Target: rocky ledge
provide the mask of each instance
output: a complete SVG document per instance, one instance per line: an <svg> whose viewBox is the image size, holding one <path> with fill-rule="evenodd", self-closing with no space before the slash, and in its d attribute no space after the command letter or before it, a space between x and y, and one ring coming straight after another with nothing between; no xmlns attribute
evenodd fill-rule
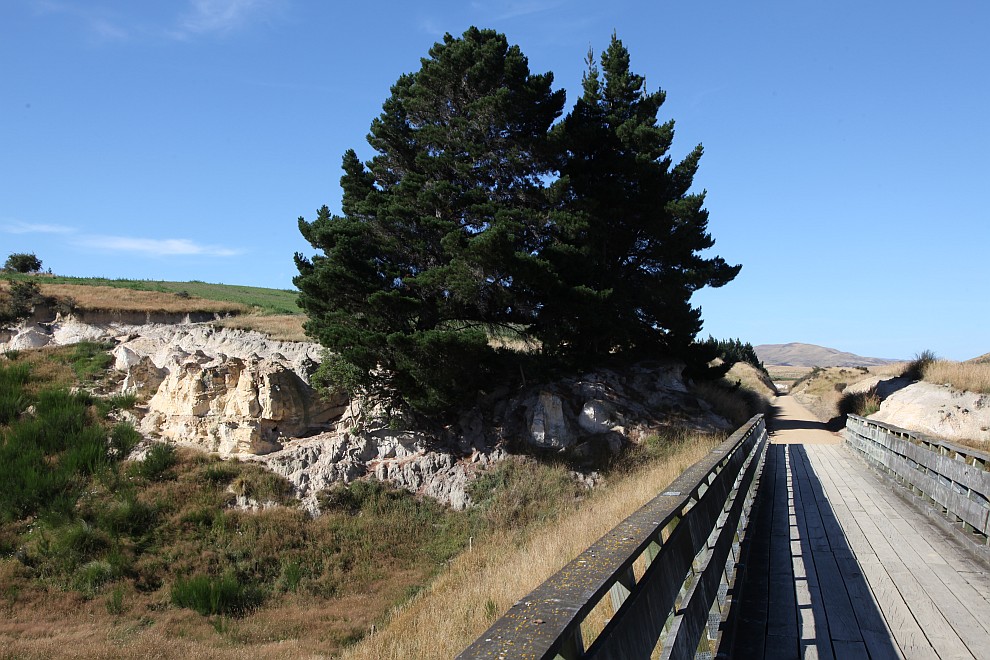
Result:
<svg viewBox="0 0 990 660"><path fill-rule="evenodd" d="M120 323L91 324L60 318L51 323L23 325L12 332L0 350L67 344L85 340L112 343L118 391L135 393L148 403L139 410L137 426L148 439L169 441L228 456L257 461L289 479L308 510L317 512L316 495L333 484L371 476L460 508L470 505L468 486L475 474L514 452L563 452L590 459L620 452L625 445L669 425L693 426L701 430L731 430L731 423L713 413L707 403L691 394L680 377L681 365L675 363L643 365L620 372L605 370L561 380L549 386L494 392L452 426L430 430L394 429L353 415L361 406L342 397L321 398L308 383L322 351L317 344L273 341L261 334L195 323L132 325Z"/></svg>

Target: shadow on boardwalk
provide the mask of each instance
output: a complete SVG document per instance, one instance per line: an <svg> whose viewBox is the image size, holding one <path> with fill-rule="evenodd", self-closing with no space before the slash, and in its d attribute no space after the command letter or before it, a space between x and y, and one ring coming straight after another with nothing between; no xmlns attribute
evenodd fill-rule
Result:
<svg viewBox="0 0 990 660"><path fill-rule="evenodd" d="M730 613L719 657L746 658L901 658L857 562L808 459L806 448L799 444L770 444L744 548L741 592ZM814 422L780 420L797 428L823 428Z"/></svg>

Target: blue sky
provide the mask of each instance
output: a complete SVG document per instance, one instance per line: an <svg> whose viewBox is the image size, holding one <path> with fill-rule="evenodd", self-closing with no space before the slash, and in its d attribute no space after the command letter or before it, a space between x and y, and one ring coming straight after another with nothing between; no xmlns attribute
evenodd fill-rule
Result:
<svg viewBox="0 0 990 660"><path fill-rule="evenodd" d="M2 0L0 21L0 255L29 250L57 274L207 281L290 288L295 251L311 252L295 227L300 214L310 219L322 203L339 210L340 158L347 147L372 156L364 137L398 75L415 69L434 41L472 25L499 29L522 48L535 72L550 71L573 103L589 47L600 53L614 29L630 50L634 69L669 94L661 116L678 122L673 155L682 156L700 141L706 150L695 185L707 192L716 252L744 269L728 287L697 293L708 333L758 343L809 342L878 357L908 357L927 348L947 358L964 359L989 351L990 299L984 259L990 242L990 213L984 199L990 185L990 41L990 10L983 1L887 2L793 0L608 2L553 0L338 3L298 0Z"/></svg>

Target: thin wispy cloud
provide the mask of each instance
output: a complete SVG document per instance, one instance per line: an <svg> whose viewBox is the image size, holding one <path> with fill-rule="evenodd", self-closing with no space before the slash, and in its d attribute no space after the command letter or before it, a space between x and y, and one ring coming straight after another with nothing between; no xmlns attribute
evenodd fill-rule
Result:
<svg viewBox="0 0 990 660"><path fill-rule="evenodd" d="M564 0L538 0L526 2L509 0L489 3L471 2L472 9L486 14L489 19L497 21L508 20L528 16L558 8L565 4Z"/></svg>
<svg viewBox="0 0 990 660"><path fill-rule="evenodd" d="M21 221L8 221L0 224L0 229L6 233L17 234L42 233L47 234L64 234L76 232L74 228L61 225L51 224L28 223Z"/></svg>
<svg viewBox="0 0 990 660"><path fill-rule="evenodd" d="M77 21L95 42L120 42L135 39L158 39L185 40L213 35L221 36L240 29L269 16L288 0L187 0L183 3L175 2L173 8L167 5L155 8L155 14L151 16L127 5L115 7L104 1L70 2L63 0L31 0L31 6L39 16L65 16Z"/></svg>
<svg viewBox="0 0 990 660"><path fill-rule="evenodd" d="M178 30L172 35L178 38L184 38L195 35L210 34L224 34L240 28L266 14L274 8L277 0L190 0L189 7L179 20Z"/></svg>
<svg viewBox="0 0 990 660"><path fill-rule="evenodd" d="M81 24L92 37L99 41L127 41L132 35L133 26L128 26L123 18L112 9L92 3L73 3L56 0L33 0L31 6L40 15L61 15L70 16Z"/></svg>
<svg viewBox="0 0 990 660"><path fill-rule="evenodd" d="M103 236L93 235L81 237L77 243L82 246L108 251L136 253L152 256L199 256L230 257L242 254L243 250L236 249L220 246L200 244L188 239L156 239L114 236Z"/></svg>

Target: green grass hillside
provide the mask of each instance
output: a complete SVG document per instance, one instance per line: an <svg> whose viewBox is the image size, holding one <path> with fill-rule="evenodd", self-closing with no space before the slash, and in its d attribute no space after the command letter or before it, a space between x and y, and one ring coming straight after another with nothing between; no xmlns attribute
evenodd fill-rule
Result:
<svg viewBox="0 0 990 660"><path fill-rule="evenodd" d="M183 282L85 277L3 274L4 279L30 280L42 285L67 285L107 287L140 291L175 294L208 300L237 304L256 309L265 314L301 314L302 310L296 304L297 292L293 290L276 289L195 281Z"/></svg>

